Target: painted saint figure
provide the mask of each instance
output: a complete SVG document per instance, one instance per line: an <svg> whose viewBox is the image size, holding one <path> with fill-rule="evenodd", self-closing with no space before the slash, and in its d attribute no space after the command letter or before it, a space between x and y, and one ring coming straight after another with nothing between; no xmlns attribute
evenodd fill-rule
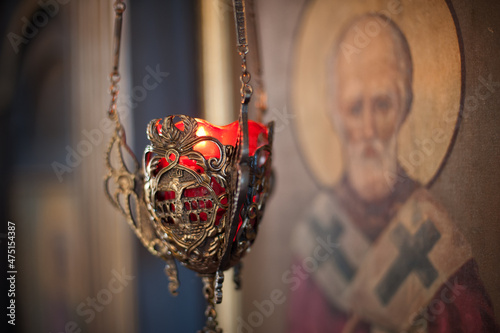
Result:
<svg viewBox="0 0 500 333"><path fill-rule="evenodd" d="M328 69L329 118L340 139L343 152L344 170L343 177L331 193L319 195L314 201L313 211L296 231L297 264L304 267L306 258L313 258L318 266L310 270L309 278L293 281L290 314L290 332L491 332L497 330L492 305L479 277L478 269L469 244L451 220L447 212L432 196L426 187L411 179L399 164L397 156L398 134L411 109L413 96L412 87L413 67L410 48L403 33L392 21L380 15L368 14L355 19L341 35L338 45ZM375 36L366 41L366 47L350 52L343 46L352 45L358 31L370 26L379 28ZM333 249L324 244L337 244Z"/></svg>

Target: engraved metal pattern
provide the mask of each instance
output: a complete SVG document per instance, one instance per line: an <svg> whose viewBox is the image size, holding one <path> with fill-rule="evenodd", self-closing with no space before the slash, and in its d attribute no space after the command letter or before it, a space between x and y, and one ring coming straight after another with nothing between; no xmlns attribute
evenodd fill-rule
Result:
<svg viewBox="0 0 500 333"><path fill-rule="evenodd" d="M162 123L157 119L150 122L147 132L151 144L146 148L144 156L146 203L158 234L164 240L172 254L187 267L201 274L214 273L218 270L220 257L226 241L225 233L228 222L228 214L224 215L216 225L217 211L230 211L232 199L231 182L231 170L234 166L234 147L222 145L216 138L207 136L197 137L198 122L194 119L183 115L166 117ZM212 142L218 149L220 157L207 159L193 147L203 142ZM192 197L185 196L185 190L198 189L203 195ZM211 185L214 181L225 189L224 193L217 195ZM180 118L184 125L184 131L179 130L174 123L174 117ZM172 193L175 198L159 200L159 194ZM196 167L181 164L181 158L188 158ZM162 160L167 166L158 168ZM202 212L206 217L203 222Z"/></svg>
<svg viewBox="0 0 500 333"><path fill-rule="evenodd" d="M182 115L166 117L163 121L157 119L150 122L147 133L151 143L146 149L144 155L144 167L145 177L144 184L146 205L157 233L172 255L187 267L201 274L214 274L221 268L225 270L237 263L254 240L264 203L269 194L271 173L271 143L260 147L253 156L247 157L248 171L245 176L248 180L244 189L239 192L235 186L240 184L236 175L242 164L242 159L239 153L242 149L238 143L236 147L221 144L218 139L208 136L197 136L198 123L195 119ZM195 149L198 144L211 142L218 150L220 156L208 159ZM178 129L174 122L176 116L183 122L183 130ZM217 194L211 186L216 183L225 191ZM199 191L199 195L189 197L185 194L187 190ZM237 200L241 192L243 199L240 206ZM217 213L224 212L220 220L216 221ZM272 140L272 125L269 131L268 138ZM237 245L232 247L233 239L237 240ZM192 162L188 167L183 160ZM224 263L225 256L229 260Z"/></svg>
<svg viewBox="0 0 500 333"><path fill-rule="evenodd" d="M211 295L217 297L206 301L221 303L222 296L223 271L239 263L255 239L266 200L271 193L272 183L271 160L273 133L273 124L269 123L267 139L268 143L258 148L252 156L248 156L248 145L243 134L248 128L244 126L236 147L221 144L216 138L196 135L198 124L196 120L185 115L166 117L161 124L159 119L150 122L147 132L151 143L145 150L143 170L127 145L125 135L116 113L110 116L117 124L106 153L106 164L108 171L104 181L107 196L126 218L129 224L143 244L153 254L165 260L170 292L176 296L179 285L174 257L189 268L208 278L212 276L215 290ZM219 156L208 159L193 148L203 142L211 142L218 148ZM190 198L183 196L184 190L201 189L202 195ZM157 194L167 192L175 194L171 199L158 200ZM222 193L216 194L212 187L214 181L226 190ZM178 129L173 122L176 116L183 121L183 130ZM226 211L216 226L215 218L219 209ZM181 158L186 158L195 163L189 167L181 164ZM160 168L162 159L169 164ZM203 212L207 217L204 222L200 217ZM127 156L131 161L132 167L127 166Z"/></svg>

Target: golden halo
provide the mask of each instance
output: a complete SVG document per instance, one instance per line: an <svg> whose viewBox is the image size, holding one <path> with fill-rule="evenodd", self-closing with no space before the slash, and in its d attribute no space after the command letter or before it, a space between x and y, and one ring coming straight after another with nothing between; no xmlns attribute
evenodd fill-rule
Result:
<svg viewBox="0 0 500 333"><path fill-rule="evenodd" d="M457 31L450 9L445 1L427 0L418 1L404 0L355 0L347 2L340 0L314 0L306 7L296 36L291 85L291 102L295 116L294 121L299 149L309 169L320 184L326 187L332 187L338 182L343 172L343 165L340 142L326 111L326 79L328 59L344 27L354 19L368 13L379 13L391 18L404 34L408 42L413 62L413 102L409 113L398 134L398 159L400 164L411 178L425 185L432 181L442 166L454 139L461 107L462 89L462 65L461 53Z"/></svg>

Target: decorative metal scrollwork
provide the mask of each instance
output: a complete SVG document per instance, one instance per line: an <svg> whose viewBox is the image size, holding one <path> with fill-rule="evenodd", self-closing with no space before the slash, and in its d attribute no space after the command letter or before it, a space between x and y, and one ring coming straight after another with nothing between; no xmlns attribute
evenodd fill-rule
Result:
<svg viewBox="0 0 500 333"><path fill-rule="evenodd" d="M108 172L104 180L106 194L111 202L126 218L128 223L142 243L151 253L165 260L170 292L176 296L179 287L176 260L200 275L204 285L203 289L207 304L206 315L207 321L202 333L222 333L221 329L217 327L215 304L222 302L222 286L224 279L224 271L236 265L234 281L238 289L241 285L240 261L254 241L267 199L271 192L273 175L271 170L273 130L273 122L266 126L248 120L248 107L253 91L249 83L251 77L246 65L247 45L245 11L245 0L234 0L235 17L238 39L238 52L242 59L241 88L241 105L239 121L223 127L214 126L203 120L181 115L152 120L147 127L147 134L150 144L145 149L142 168L127 144L125 134L117 112L118 83L120 79L118 68L122 19L125 8L123 1L117 0L114 7L116 13L115 22L114 57L110 91L112 98L107 115L115 122L115 128L107 150L105 159ZM260 102L262 114L265 107Z"/></svg>
<svg viewBox="0 0 500 333"><path fill-rule="evenodd" d="M249 154L249 148L243 148L242 132L238 124L237 140L235 146L222 144L220 140L211 136L199 136L197 132L201 123L207 125L204 121L181 115L152 120L146 131L151 144L145 148L142 169L127 144L124 131L116 116L116 127L106 153L106 165L109 171L105 178L106 193L110 200L126 218L129 224L143 244L150 252L166 261L165 271L169 279L169 290L176 296L179 285L174 258L203 277L205 283L212 282L209 305L214 302L221 303L222 296L223 271L239 263L255 239L265 204L272 187L271 157L273 130L272 122L268 127L252 122L254 127L260 126L261 135L252 143L255 147L251 155L247 155L246 174L240 171L242 150ZM207 157L202 153L204 145L210 144L215 156ZM247 179L242 188L242 176ZM176 117L182 121L174 123ZM240 282L238 265L238 283ZM211 321L215 322L213 315Z"/></svg>

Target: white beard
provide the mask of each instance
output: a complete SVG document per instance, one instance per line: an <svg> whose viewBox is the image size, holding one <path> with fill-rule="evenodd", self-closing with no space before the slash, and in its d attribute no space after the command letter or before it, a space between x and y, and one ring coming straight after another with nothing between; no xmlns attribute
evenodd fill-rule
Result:
<svg viewBox="0 0 500 333"><path fill-rule="evenodd" d="M346 143L347 153L347 174L348 180L359 197L368 202L378 201L387 197L393 191L394 183L389 181L387 175L390 174L394 175L397 171L397 149L396 138L395 136L385 143L378 139L356 143Z"/></svg>

